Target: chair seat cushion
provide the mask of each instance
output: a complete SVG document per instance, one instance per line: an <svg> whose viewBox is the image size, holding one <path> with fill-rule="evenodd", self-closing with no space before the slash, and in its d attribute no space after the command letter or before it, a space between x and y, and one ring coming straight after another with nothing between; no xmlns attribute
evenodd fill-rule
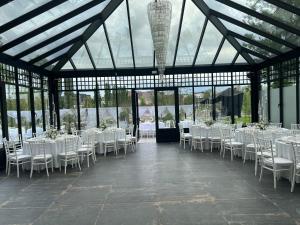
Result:
<svg viewBox="0 0 300 225"><path fill-rule="evenodd" d="M26 155L18 154L17 158L16 156L11 156L8 158L12 161L16 161L16 160L20 161L27 160L31 159L31 156L30 155Z"/></svg>
<svg viewBox="0 0 300 225"><path fill-rule="evenodd" d="M195 136L191 139L198 140L205 140L207 138L205 137Z"/></svg>
<svg viewBox="0 0 300 225"><path fill-rule="evenodd" d="M247 148L255 148L255 146L252 142L251 144L247 144L246 147Z"/></svg>
<svg viewBox="0 0 300 225"><path fill-rule="evenodd" d="M220 137L208 137L209 140L214 142L215 141L219 141L220 143L221 139Z"/></svg>
<svg viewBox="0 0 300 225"><path fill-rule="evenodd" d="M118 139L118 143L127 143L131 142L131 139Z"/></svg>
<svg viewBox="0 0 300 225"><path fill-rule="evenodd" d="M64 153L59 153L58 156L61 157L73 157L77 156L77 153L74 151L70 151L66 153L62 152Z"/></svg>
<svg viewBox="0 0 300 225"><path fill-rule="evenodd" d="M259 150L256 154L259 156L263 155L262 154L266 157L272 157L271 152L265 152L261 153ZM274 151L274 156L276 154Z"/></svg>
<svg viewBox="0 0 300 225"><path fill-rule="evenodd" d="M299 170L300 170L300 163L296 164L296 169Z"/></svg>
<svg viewBox="0 0 300 225"><path fill-rule="evenodd" d="M293 162L291 160L279 157L274 157L274 164L285 165L293 164ZM269 164L269 165L273 163L272 160L272 158L268 158L266 159L265 157L264 162L264 163Z"/></svg>
<svg viewBox="0 0 300 225"><path fill-rule="evenodd" d="M243 144L244 143L233 141L229 142L231 141L227 142L225 142L225 145L238 146L242 146Z"/></svg>
<svg viewBox="0 0 300 225"><path fill-rule="evenodd" d="M93 151L92 148L79 148L78 151L78 153L82 153L91 152Z"/></svg>
<svg viewBox="0 0 300 225"><path fill-rule="evenodd" d="M101 143L106 144L114 144L116 142L112 141L104 141Z"/></svg>
<svg viewBox="0 0 300 225"><path fill-rule="evenodd" d="M185 138L192 138L192 135L188 133L184 133L183 136Z"/></svg>
<svg viewBox="0 0 300 225"><path fill-rule="evenodd" d="M52 155L51 154L47 154L43 155L45 154L39 154L41 155L37 155L33 156L33 160L44 160L44 158L48 159L52 158Z"/></svg>

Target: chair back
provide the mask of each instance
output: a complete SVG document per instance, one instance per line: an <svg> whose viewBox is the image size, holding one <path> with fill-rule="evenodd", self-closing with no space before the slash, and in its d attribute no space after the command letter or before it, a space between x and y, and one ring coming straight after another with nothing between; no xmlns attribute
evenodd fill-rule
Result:
<svg viewBox="0 0 300 225"><path fill-rule="evenodd" d="M253 144L254 142L254 135L252 130L244 130L243 133L243 142L245 145L249 144Z"/></svg>
<svg viewBox="0 0 300 225"><path fill-rule="evenodd" d="M103 132L103 140L106 142L115 142L116 140L116 134L113 130L107 129L104 131Z"/></svg>
<svg viewBox="0 0 300 225"><path fill-rule="evenodd" d="M263 162L265 158L266 159L270 159L271 156L273 166L274 164L274 156L272 140L264 138L258 137L257 140L259 148L261 153L261 158Z"/></svg>
<svg viewBox="0 0 300 225"><path fill-rule="evenodd" d="M70 137L65 137L64 142L64 152L66 156L68 153L69 152L77 152L78 148L78 138Z"/></svg>
<svg viewBox="0 0 300 225"><path fill-rule="evenodd" d="M212 126L209 131L209 137L216 138L221 138L220 130L219 127L215 126Z"/></svg>
<svg viewBox="0 0 300 225"><path fill-rule="evenodd" d="M38 155L42 155L46 161L46 142L43 140L37 139L33 141L30 141L29 143L31 155L32 156Z"/></svg>
<svg viewBox="0 0 300 225"><path fill-rule="evenodd" d="M120 128L116 130L116 140L122 140L120 139L126 140L126 130L121 128Z"/></svg>
<svg viewBox="0 0 300 225"><path fill-rule="evenodd" d="M17 157L16 147L14 143L14 141L9 141L5 138L3 138L3 143L5 150L6 156L8 159L8 156L13 156Z"/></svg>
<svg viewBox="0 0 300 225"><path fill-rule="evenodd" d="M297 142L291 142L293 153L293 157L294 167L295 169L297 165L300 164L300 144L299 142L295 143Z"/></svg>
<svg viewBox="0 0 300 225"><path fill-rule="evenodd" d="M300 124L291 124L291 130L300 130Z"/></svg>

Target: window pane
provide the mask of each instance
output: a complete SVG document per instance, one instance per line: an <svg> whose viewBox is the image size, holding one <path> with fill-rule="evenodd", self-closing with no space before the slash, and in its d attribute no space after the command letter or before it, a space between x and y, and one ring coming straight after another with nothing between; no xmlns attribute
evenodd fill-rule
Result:
<svg viewBox="0 0 300 225"><path fill-rule="evenodd" d="M192 1L186 1L186 4L184 13L184 17L182 23L182 28L181 32L176 61L176 65L191 65L193 61L200 36L203 26L205 18L205 17L200 10L196 7Z"/></svg>
<svg viewBox="0 0 300 225"><path fill-rule="evenodd" d="M8 125L9 139L12 140L17 140L18 138L18 121L17 116L16 97L16 89L14 85L5 84L6 94L6 105L7 109Z"/></svg>
<svg viewBox="0 0 300 225"><path fill-rule="evenodd" d="M231 117L230 117L232 113L232 102L231 87L229 86L225 86L223 87L214 87L215 89L215 98L214 102L215 102L216 115L216 119L219 121L227 123L231 123Z"/></svg>
<svg viewBox="0 0 300 225"><path fill-rule="evenodd" d="M83 45L74 55L72 58L72 59L74 63L76 68L79 69L93 69L93 66L91 62L87 51L86 50L85 46Z"/></svg>
<svg viewBox="0 0 300 225"><path fill-rule="evenodd" d="M77 129L78 127L77 109L76 96L76 92L74 91L67 91L63 92L60 92L59 95L60 121L61 129L67 131L65 132L71 133L71 129L73 128ZM70 80L67 82L71 82Z"/></svg>
<svg viewBox="0 0 300 225"><path fill-rule="evenodd" d="M34 90L34 101L35 115L36 133L38 135L43 133L43 124L42 107L42 101L41 96L42 98L41 91L39 90Z"/></svg>
<svg viewBox="0 0 300 225"><path fill-rule="evenodd" d="M173 89L172 91L158 91L157 94L157 103L158 113L159 129L169 128L173 128L176 126L175 117L175 97Z"/></svg>
<svg viewBox="0 0 300 225"><path fill-rule="evenodd" d="M259 116L260 120L266 121L267 123L268 119L268 98L267 83L262 83L261 86L260 96L259 105Z"/></svg>
<svg viewBox="0 0 300 225"><path fill-rule="evenodd" d="M131 90L125 89L118 89L118 103L119 121L119 127L124 128L126 128L130 125L128 124L132 124L133 120L132 119L132 107Z"/></svg>
<svg viewBox="0 0 300 225"><path fill-rule="evenodd" d="M44 105L45 115L45 119L46 129L50 127L50 117L49 102L49 93L48 91L44 91Z"/></svg>
<svg viewBox="0 0 300 225"><path fill-rule="evenodd" d="M107 83L105 85L106 90L103 90L99 91L99 100L100 102L99 107L100 127L104 128L107 127L116 127L117 125L117 115L116 106L117 108L116 101L116 90L109 89L112 87Z"/></svg>
<svg viewBox="0 0 300 225"><path fill-rule="evenodd" d="M210 87L196 87L194 88L195 106L195 120L197 123L202 122L208 121L212 119L211 108L212 110L212 88Z"/></svg>
<svg viewBox="0 0 300 225"><path fill-rule="evenodd" d="M216 64L228 64L232 63L233 60L237 52L235 48L226 40L223 45L218 57L216 61Z"/></svg>
<svg viewBox="0 0 300 225"><path fill-rule="evenodd" d="M180 88L178 89L179 95L179 119L180 121L189 120L193 120L193 90L190 86L189 88Z"/></svg>
<svg viewBox="0 0 300 225"><path fill-rule="evenodd" d="M22 134L23 138L28 138L32 137L32 127L31 114L30 99L29 88L19 86L20 100L20 104L21 116Z"/></svg>
<svg viewBox="0 0 300 225"><path fill-rule="evenodd" d="M96 118L97 118L96 114L96 110L95 95L93 91L88 91L90 92L79 92L80 113L80 115L81 125L80 123L81 130L90 128L97 127L97 122Z"/></svg>
<svg viewBox="0 0 300 225"><path fill-rule="evenodd" d="M250 86L247 86L238 85L234 86L234 107L235 123L246 123L246 124L251 122L251 90Z"/></svg>

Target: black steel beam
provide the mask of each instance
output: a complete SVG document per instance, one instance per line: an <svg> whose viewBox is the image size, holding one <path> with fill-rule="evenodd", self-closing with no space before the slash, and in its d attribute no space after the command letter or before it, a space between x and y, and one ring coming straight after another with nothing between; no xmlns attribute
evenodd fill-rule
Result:
<svg viewBox="0 0 300 225"><path fill-rule="evenodd" d="M257 12L249 8L239 4L230 0L215 0L217 1L246 14L257 18L273 25L295 34L299 36L300 36L300 30L299 30L295 27L289 26L289 25L278 20L276 20L270 17Z"/></svg>
<svg viewBox="0 0 300 225"><path fill-rule="evenodd" d="M136 67L135 60L134 48L132 36L131 20L130 17L130 9L128 0L126 0L127 15L128 19L129 31L130 38L131 48L133 63L133 67L135 68Z"/></svg>
<svg viewBox="0 0 300 225"><path fill-rule="evenodd" d="M58 46L51 50L39 56L38 56L35 58L29 61L29 63L33 64L57 52L69 46L79 40L80 40L80 37L77 37L69 41L62 44L63 45Z"/></svg>
<svg viewBox="0 0 300 225"><path fill-rule="evenodd" d="M96 66L93 58L88 45L85 41L84 45L88 54L90 60L92 65L93 65L93 68L96 69Z"/></svg>
<svg viewBox="0 0 300 225"><path fill-rule="evenodd" d="M67 57L63 58L62 58L54 68L53 70L56 71L60 70L71 57L82 47L83 43L85 43L95 32L104 22L114 11L123 1L124 0L111 0L108 4L102 11L100 15L86 30L82 35L81 41L76 42L71 48L65 56ZM114 69L115 65L113 60Z"/></svg>
<svg viewBox="0 0 300 225"><path fill-rule="evenodd" d="M204 23L201 33L197 47L193 61L192 65L194 66L196 62L198 55L203 39L207 25L208 21L208 17L206 17Z"/></svg>
<svg viewBox="0 0 300 225"><path fill-rule="evenodd" d="M0 33L3 33L23 23L25 22L23 21L27 21L49 10L69 0L55 0L57 1L52 1L48 2L43 5L28 12L23 15L20 16L13 20L12 20L1 26L0 27Z"/></svg>
<svg viewBox="0 0 300 225"><path fill-rule="evenodd" d="M255 33L261 36L269 39L273 41L286 46L290 48L296 48L297 46L289 42L277 37L272 35L257 28L251 26L242 22L231 17L214 10L211 10L211 13L220 19L222 19L235 25L250 31Z"/></svg>
<svg viewBox="0 0 300 225"><path fill-rule="evenodd" d="M234 65L236 61L240 54L239 55L238 51L233 59L231 64L233 65L233 63Z"/></svg>
<svg viewBox="0 0 300 225"><path fill-rule="evenodd" d="M270 59L268 57L255 51L249 49L244 47L242 47L242 51L244 52L248 52L247 53L262 59L265 60Z"/></svg>
<svg viewBox="0 0 300 225"><path fill-rule="evenodd" d="M14 1L12 0L2 0L0 3L0 7L1 7L8 3Z"/></svg>
<svg viewBox="0 0 300 225"><path fill-rule="evenodd" d="M297 7L298 6L293 6L284 2L281 0L263 0L274 5L278 7L288 11L297 15L300 16L300 10L299 6Z"/></svg>
<svg viewBox="0 0 300 225"><path fill-rule="evenodd" d="M175 66L176 62L178 48L181 32L182 24L185 8L185 6L186 0L183 0L182 5L180 18L178 32L176 41L176 45L175 50L173 62L173 67Z"/></svg>
<svg viewBox="0 0 300 225"><path fill-rule="evenodd" d="M209 20L227 40L244 58L249 64L255 64L254 60L253 60L247 52L242 52L242 47L234 37L228 36L228 31L227 29L220 20L216 16L211 13L211 10L203 0L192 0L195 4Z"/></svg>
<svg viewBox="0 0 300 225"><path fill-rule="evenodd" d="M4 53L0 53L0 62L6 64L17 67L23 69L31 71L36 73L41 74L48 76L49 75L49 71L43 69L34 65L28 63L24 61L19 59L15 59L12 57Z"/></svg>
<svg viewBox="0 0 300 225"><path fill-rule="evenodd" d="M143 68L138 67L134 69L127 68L114 70L115 69L108 69L86 70L76 70L78 71L70 70L62 70L55 73L54 76L56 78L60 78L60 77L64 78L83 77L102 77L115 76L116 72L120 76L146 76L152 74L153 68L152 66ZM207 73L228 72L249 71L253 71L253 65L245 64L232 65L228 64L222 64L220 65L218 64L214 66L210 65L192 66L184 66L176 67L170 66L166 67L165 74L183 74L202 73L206 72Z"/></svg>
<svg viewBox="0 0 300 225"><path fill-rule="evenodd" d="M69 61L74 70L77 70L76 66L73 60L72 61L72 57Z"/></svg>
<svg viewBox="0 0 300 225"><path fill-rule="evenodd" d="M112 49L110 41L107 30L105 23L103 23L103 26L105 35L109 50L110 54L114 69L116 69L116 66L114 58Z"/></svg>
<svg viewBox="0 0 300 225"><path fill-rule="evenodd" d="M228 34L236 38L246 42L260 48L272 53L276 55L279 55L283 53L279 51L274 49L274 48L268 46L260 43L260 42L253 40L243 35L241 35L232 31L228 31L230 32Z"/></svg>
<svg viewBox="0 0 300 225"><path fill-rule="evenodd" d="M300 57L300 47L297 48L288 52L282 54L278 56L276 56L267 60L256 65L257 68L256 69L258 70L275 64L284 61L294 58L296 58Z"/></svg>
<svg viewBox="0 0 300 225"><path fill-rule="evenodd" d="M58 25L66 21L95 6L99 4L105 0L100 0L98 1L92 1L58 18L24 35L0 47L0 51L4 51L13 47L29 39Z"/></svg>
<svg viewBox="0 0 300 225"><path fill-rule="evenodd" d="M65 54L60 55L45 63L41 65L40 66L40 67L45 69L47 67L62 59L66 57L67 53L63 53Z"/></svg>
<svg viewBox="0 0 300 225"><path fill-rule="evenodd" d="M217 51L213 60L212 65L215 65L216 62L220 52L222 48L225 41L225 37L224 35L218 47Z"/></svg>

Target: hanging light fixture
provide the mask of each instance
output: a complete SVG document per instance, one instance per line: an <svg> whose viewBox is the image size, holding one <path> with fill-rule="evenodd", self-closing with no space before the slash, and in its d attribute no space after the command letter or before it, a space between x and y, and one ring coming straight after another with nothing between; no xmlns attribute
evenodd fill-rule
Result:
<svg viewBox="0 0 300 225"><path fill-rule="evenodd" d="M150 2L147 7L148 11L148 19L150 24L153 43L155 54L159 75L160 80L163 82L164 80L164 75L166 63L167 52L169 37L171 21L172 11L172 5L170 1L166 0L155 0L154 2Z"/></svg>

